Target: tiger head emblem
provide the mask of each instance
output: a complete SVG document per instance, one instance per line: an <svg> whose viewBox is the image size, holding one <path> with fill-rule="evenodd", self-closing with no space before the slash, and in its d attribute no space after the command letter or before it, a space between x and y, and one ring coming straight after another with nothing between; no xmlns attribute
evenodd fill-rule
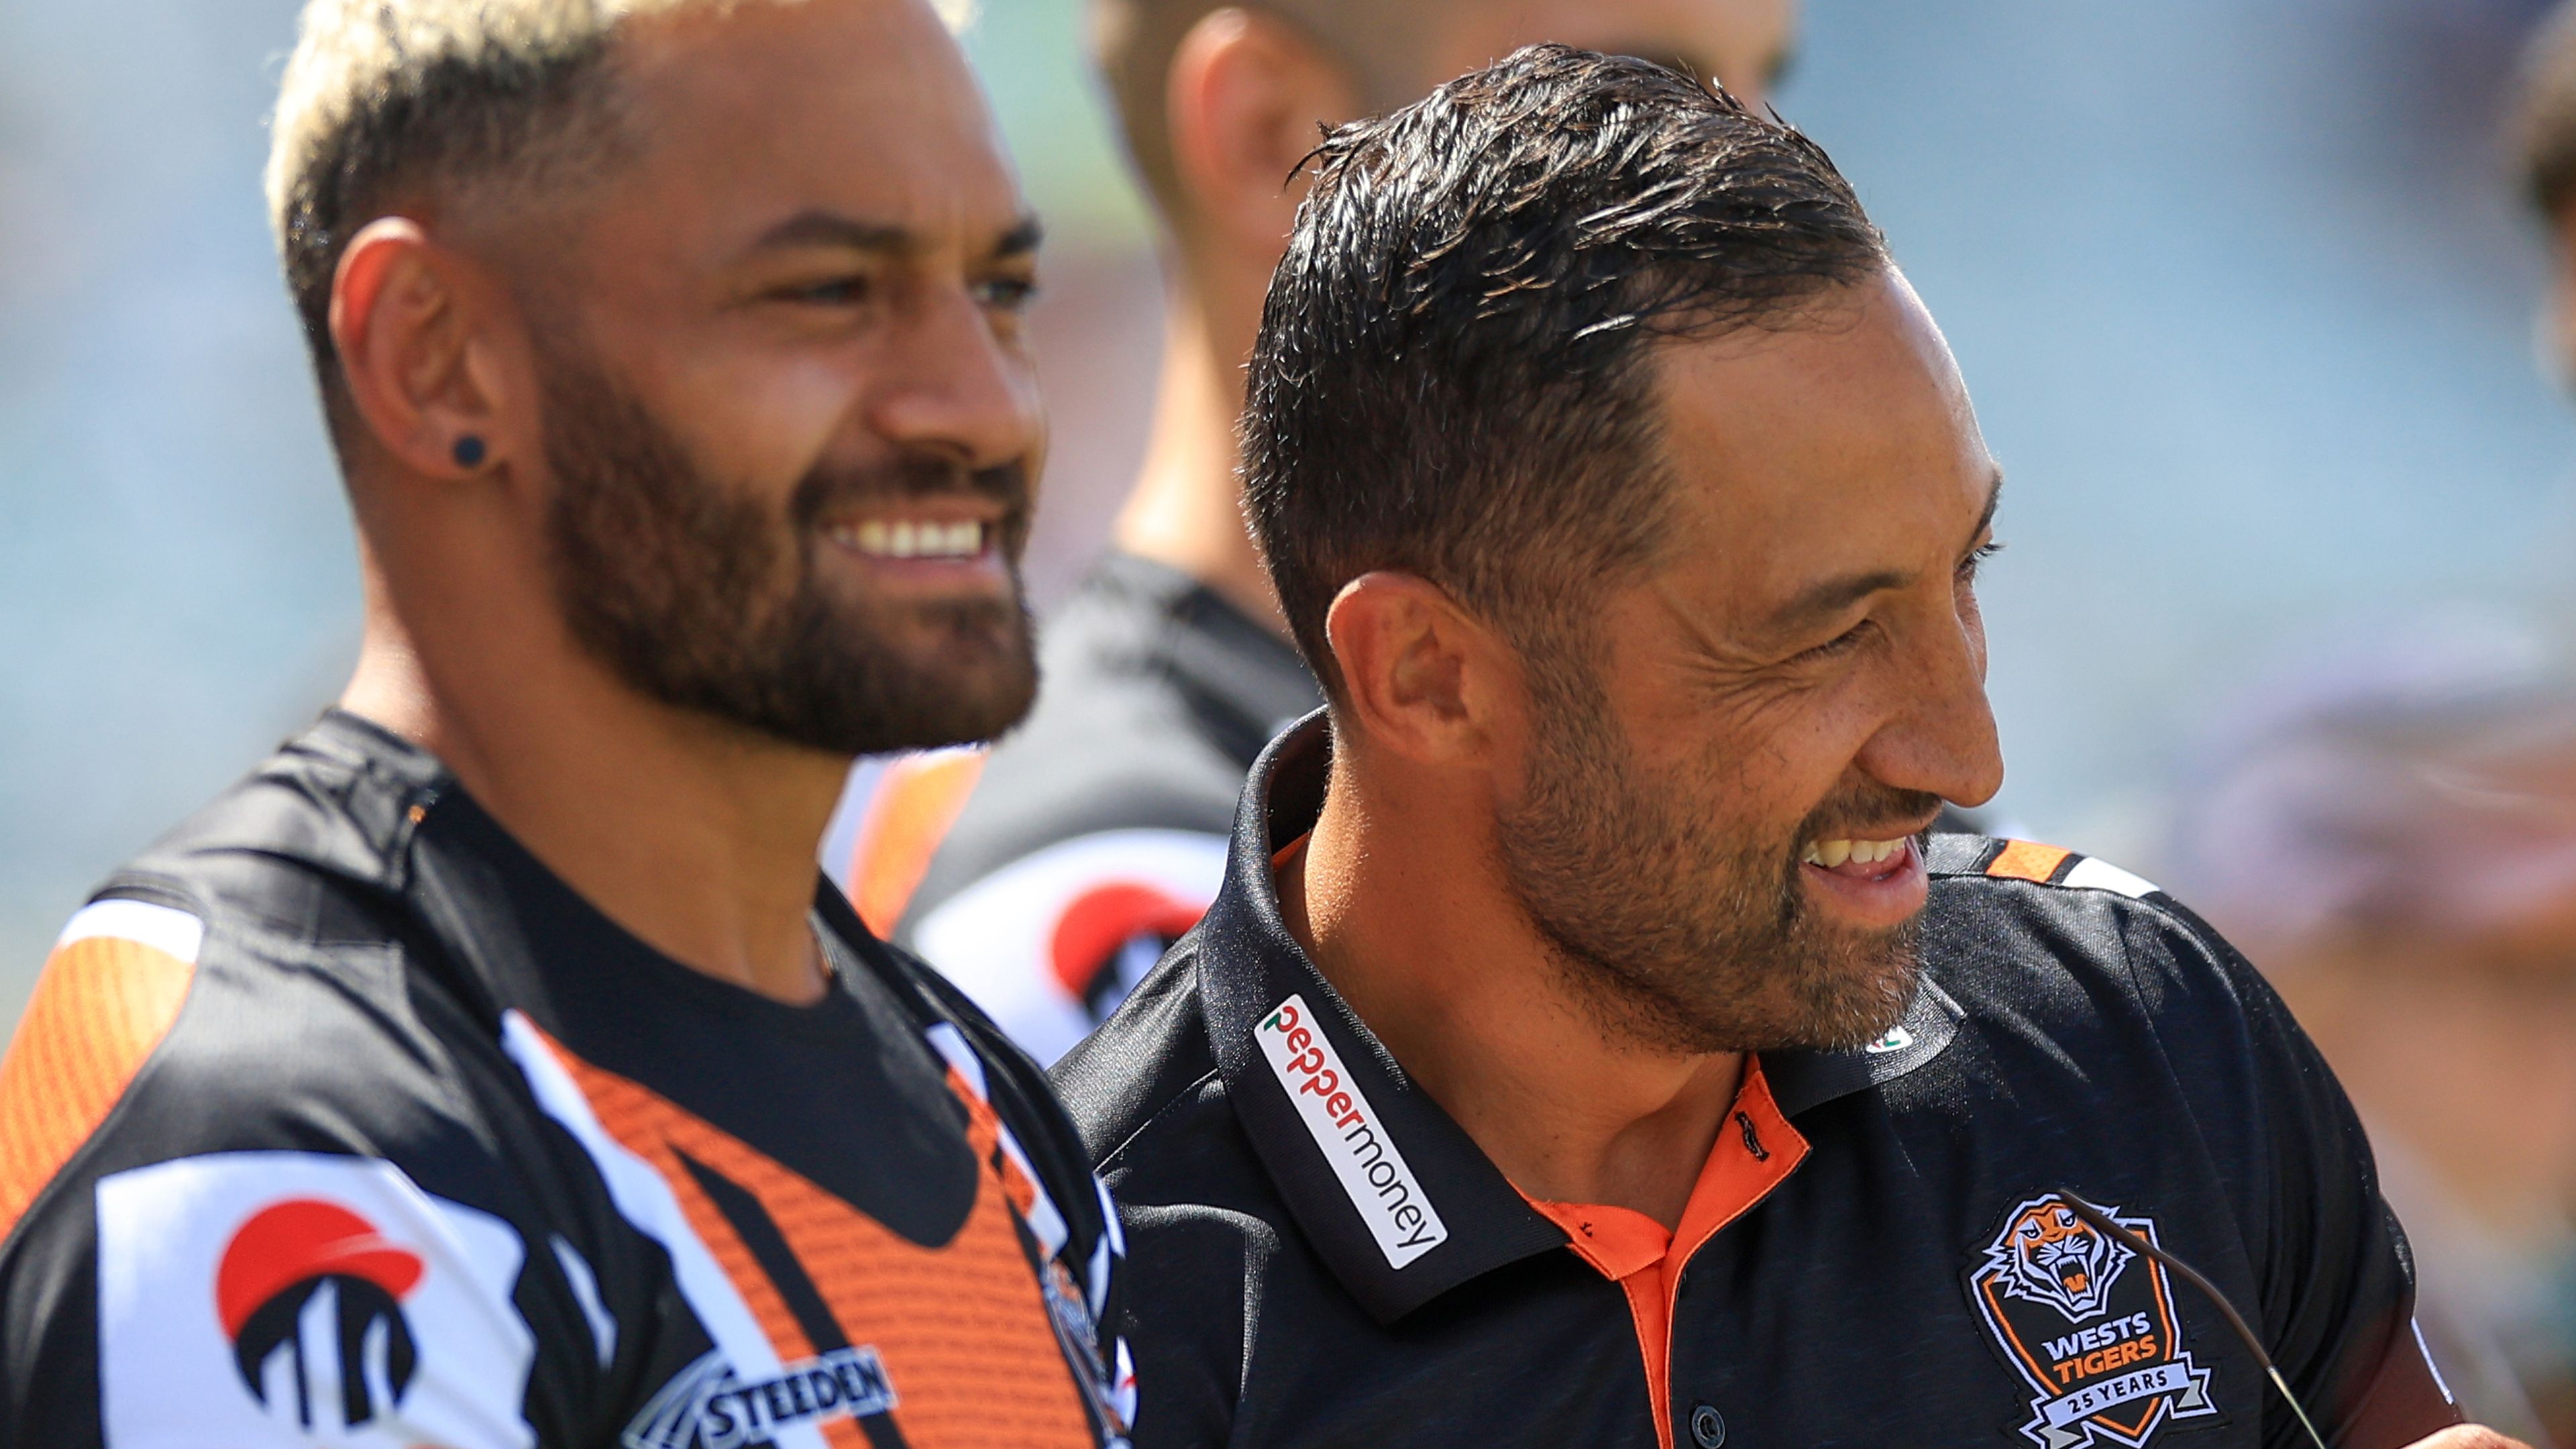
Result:
<svg viewBox="0 0 2576 1449"><path fill-rule="evenodd" d="M1996 1270L2001 1288L2011 1296L2056 1307L2075 1323L2104 1311L2112 1284L2135 1254L2079 1218L2060 1200L2051 1196L2025 1207L2015 1218L2000 1241L1988 1250L1988 1262Z"/></svg>

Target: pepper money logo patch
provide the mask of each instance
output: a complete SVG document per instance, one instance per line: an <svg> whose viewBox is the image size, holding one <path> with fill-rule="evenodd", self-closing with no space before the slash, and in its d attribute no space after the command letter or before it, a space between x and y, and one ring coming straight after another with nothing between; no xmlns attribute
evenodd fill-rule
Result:
<svg viewBox="0 0 2576 1449"><path fill-rule="evenodd" d="M1442 1243L1448 1235L1442 1219L1328 1039L1314 1024L1301 995L1290 995L1253 1030L1255 1040L1339 1182L1375 1238L1391 1268L1401 1269Z"/></svg>
<svg viewBox="0 0 2576 1449"><path fill-rule="evenodd" d="M2184 1345L2165 1270L2080 1220L2057 1195L2047 1195L2017 1205L1967 1276L1970 1297L2004 1357L2036 1393L2023 1434L2043 1449L2076 1449L2103 1444L2141 1449L2170 1422L2216 1414L2207 1389L2209 1370L2196 1366ZM2111 1209L2111 1219L2154 1243L2154 1222Z"/></svg>

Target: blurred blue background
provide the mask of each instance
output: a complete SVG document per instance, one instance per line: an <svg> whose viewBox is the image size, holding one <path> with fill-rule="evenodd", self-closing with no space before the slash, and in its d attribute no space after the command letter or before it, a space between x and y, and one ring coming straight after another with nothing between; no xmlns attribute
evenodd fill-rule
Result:
<svg viewBox="0 0 2576 1449"><path fill-rule="evenodd" d="M1952 339L2012 481L1986 599L2011 774L2000 812L2030 832L2153 867L2154 829L2179 748L2222 702L2305 656L2445 605L2555 628L2576 556L2575 435L2529 344L2544 263L2495 135L2513 51L2539 8L2534 0L2174 0L2146 6L2040 0L1810 0L1801 59L1778 102L1843 164ZM261 214L262 119L292 28L294 0L91 0L0 7L0 1026L14 1020L52 933L102 873L245 768L333 695L355 647L356 583L348 528ZM1055 237L1040 328L1060 441L1032 577L1045 597L1063 591L1134 464L1153 370L1155 282L1142 221L1080 62L1078 0L989 0L968 39Z"/></svg>

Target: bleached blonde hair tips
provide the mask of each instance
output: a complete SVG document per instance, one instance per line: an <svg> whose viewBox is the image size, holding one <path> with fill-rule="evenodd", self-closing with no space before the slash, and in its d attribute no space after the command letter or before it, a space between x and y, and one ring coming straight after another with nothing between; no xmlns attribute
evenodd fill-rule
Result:
<svg viewBox="0 0 2576 1449"><path fill-rule="evenodd" d="M621 24L639 15L697 5L730 5L741 0L309 0L300 16L297 42L283 73L264 181L271 223L282 240L295 184L325 148L327 138L348 120L361 97L409 88L441 61L532 66L604 44ZM977 0L931 0L933 9L956 31L963 32L975 19Z"/></svg>
<svg viewBox="0 0 2576 1449"><path fill-rule="evenodd" d="M804 3L800 0L307 0L281 81L264 181L268 214L316 361L331 357L326 321L329 280L346 230L387 183L429 180L523 182L541 178L548 161L613 142L615 118L596 82L619 28L638 17L693 7L724 9L751 3ZM971 23L974 0L930 0L953 30Z"/></svg>

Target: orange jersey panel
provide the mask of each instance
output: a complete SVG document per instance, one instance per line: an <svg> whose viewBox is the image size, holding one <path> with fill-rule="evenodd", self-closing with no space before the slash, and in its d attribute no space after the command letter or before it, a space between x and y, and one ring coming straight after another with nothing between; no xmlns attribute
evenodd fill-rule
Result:
<svg viewBox="0 0 2576 1449"><path fill-rule="evenodd" d="M812 1341L788 1296L794 1289L773 1281L700 1175L708 1170L758 1201L849 1343L876 1349L898 1398L892 1417L913 1449L1086 1447L1094 1444L1084 1406L1056 1338L996 1157L996 1120L969 1095L970 1140L979 1163L978 1194L963 1226L947 1244L931 1249L912 1243L751 1146L633 1081L598 1068L555 1045L553 1050L590 1102L603 1129L665 1178L696 1232L736 1287L783 1360L808 1358L835 1346ZM865 1449L860 1426L842 1420L821 1427L839 1449Z"/></svg>
<svg viewBox="0 0 2576 1449"><path fill-rule="evenodd" d="M2008 841L2004 848L1986 868L1985 874L1990 877L2019 879L2046 883L2072 853L2062 848L2026 841Z"/></svg>
<svg viewBox="0 0 2576 1449"><path fill-rule="evenodd" d="M101 1124L176 1019L193 976L194 963L157 947L110 934L68 940L52 953L0 1068L0 1237L5 1237L45 1186Z"/></svg>
<svg viewBox="0 0 2576 1449"><path fill-rule="evenodd" d="M889 766L863 820L849 870L849 896L863 922L880 938L890 938L931 862L981 776L983 752L955 751L907 758Z"/></svg>

